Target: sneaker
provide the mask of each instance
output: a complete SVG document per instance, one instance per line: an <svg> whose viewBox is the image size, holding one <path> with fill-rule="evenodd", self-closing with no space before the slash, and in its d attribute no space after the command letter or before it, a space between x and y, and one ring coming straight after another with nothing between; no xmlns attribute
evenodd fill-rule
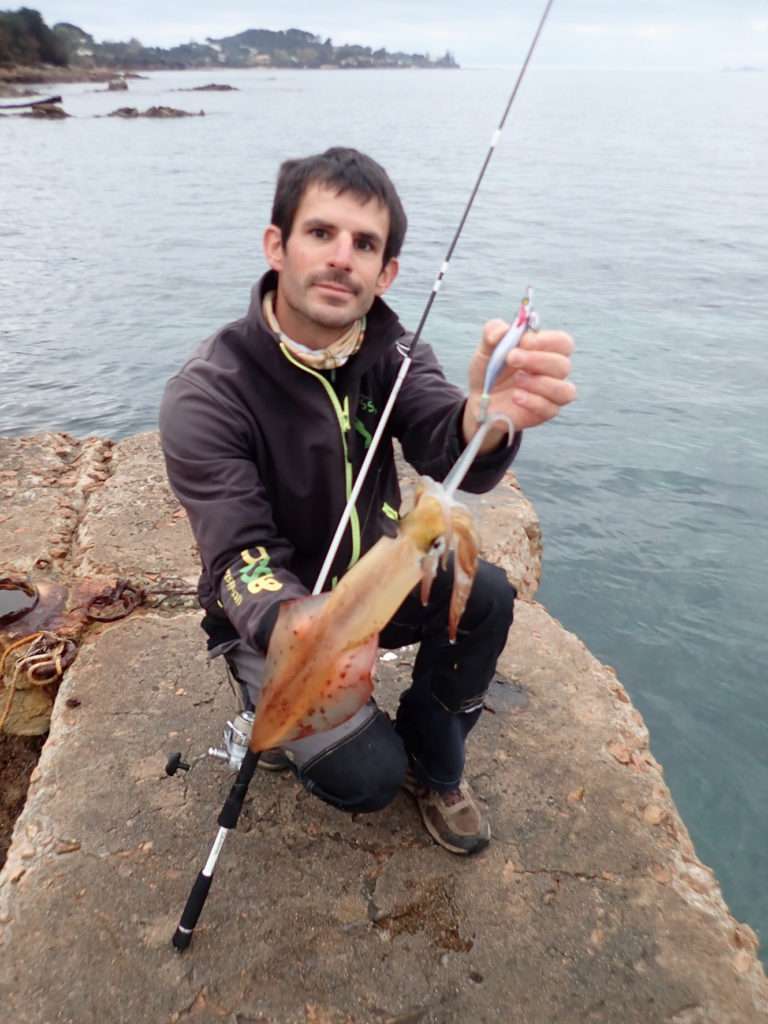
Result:
<svg viewBox="0 0 768 1024"><path fill-rule="evenodd" d="M434 840L452 853L466 855L477 853L489 845L491 834L490 824L477 803L468 782L462 780L456 788L448 791L435 791L419 783L409 768L402 787L415 798L425 827Z"/></svg>
<svg viewBox="0 0 768 1024"><path fill-rule="evenodd" d="M264 770L275 772L289 768L291 763L287 755L279 748L273 748L261 752L256 766Z"/></svg>

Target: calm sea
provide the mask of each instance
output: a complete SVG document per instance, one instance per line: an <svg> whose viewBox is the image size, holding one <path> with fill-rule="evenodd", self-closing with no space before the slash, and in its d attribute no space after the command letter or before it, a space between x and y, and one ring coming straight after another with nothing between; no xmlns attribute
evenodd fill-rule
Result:
<svg viewBox="0 0 768 1024"><path fill-rule="evenodd" d="M745 73L532 71L522 89L425 333L458 383L483 320L513 313L524 287L532 283L544 323L568 327L577 338L576 380L581 398L557 422L527 435L515 470L541 515L545 537L544 604L618 672L650 726L653 746L702 858L716 870L734 914L768 935L768 738L766 734L768 449L766 342L768 334L768 76ZM0 434L24 434L47 429L120 437L154 427L162 384L199 340L245 309L251 283L263 271L260 244L279 160L341 143L363 148L388 167L404 198L411 224L400 278L390 297L406 322L415 325L512 86L512 71L464 70L457 72L215 72L215 80L238 86L233 93L172 92L211 81L211 73L158 73L115 95L91 84L56 86L73 118L61 123L0 119ZM142 108L159 103L207 111L202 119L130 122L96 117L128 103Z"/></svg>

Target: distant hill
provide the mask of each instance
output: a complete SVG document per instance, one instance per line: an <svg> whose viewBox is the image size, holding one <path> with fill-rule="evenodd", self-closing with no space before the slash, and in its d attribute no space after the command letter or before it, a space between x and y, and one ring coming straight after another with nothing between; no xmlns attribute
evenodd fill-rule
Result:
<svg viewBox="0 0 768 1024"><path fill-rule="evenodd" d="M59 23L53 26L53 33L66 51L69 67L102 67L131 70L150 69L181 69L189 67L206 67L219 62L211 59L216 53L207 45L190 43L168 49L144 46L138 39L133 38L126 42L97 42L92 35L75 25L68 23Z"/></svg>
<svg viewBox="0 0 768 1024"><path fill-rule="evenodd" d="M361 45L334 46L330 38L323 39L319 36L297 29L274 31L263 29L250 29L236 35L222 38L209 38L205 41L215 52L220 64L233 67L264 66L293 67L459 67L449 51L435 61L427 54L390 52L383 48L375 49Z"/></svg>
<svg viewBox="0 0 768 1024"><path fill-rule="evenodd" d="M383 67L457 68L458 64L450 52L435 60L427 54L395 52L358 45L335 46L331 40L294 28L281 31L250 29L233 36L206 39L204 43L192 42L169 48L145 47L138 39L132 38L126 42L96 41L91 34L71 23L58 23L50 29L37 11L23 8L15 12L0 12L0 64L18 64L33 65L48 63L84 68L101 67L130 70L175 69L214 67L345 68Z"/></svg>
<svg viewBox="0 0 768 1024"><path fill-rule="evenodd" d="M18 64L31 66L42 63L66 66L68 62L68 55L65 47L55 33L46 25L38 11L21 7L18 11L0 11L0 64Z"/></svg>

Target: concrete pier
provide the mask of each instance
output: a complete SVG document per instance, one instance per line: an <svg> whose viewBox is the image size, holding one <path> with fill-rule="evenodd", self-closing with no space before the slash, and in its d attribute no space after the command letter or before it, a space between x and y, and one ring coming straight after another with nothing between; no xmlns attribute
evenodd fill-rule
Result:
<svg viewBox="0 0 768 1024"><path fill-rule="evenodd" d="M119 443L49 434L26 439L0 439L0 575L29 577L44 595L36 622L65 623L79 648L55 696L51 727L0 876L0 1007L13 1024L134 1024L146 1022L446 1024L450 1022L521 1024L750 1024L768 1020L768 988L752 930L732 918L713 874L698 858L649 747L647 729L616 675L534 601L542 551L536 515L511 475L492 494L472 501L487 555L504 566L521 593L514 627L469 751L468 777L491 815L494 837L490 850L473 859L456 858L432 843L406 793L380 814L346 816L308 795L289 773L258 773L236 832L229 837L191 949L180 956L169 943L194 878L207 856L232 775L217 762L202 761L188 775L165 776L166 756L179 749L191 758L217 743L235 705L220 663L207 664L193 595L198 561L186 518L167 487L156 434L142 435ZM145 602L118 621L98 621L84 615L85 598L121 578L145 593ZM381 660L377 699L391 712L407 679L413 652L406 649L393 660ZM13 634L0 632L0 653Z"/></svg>

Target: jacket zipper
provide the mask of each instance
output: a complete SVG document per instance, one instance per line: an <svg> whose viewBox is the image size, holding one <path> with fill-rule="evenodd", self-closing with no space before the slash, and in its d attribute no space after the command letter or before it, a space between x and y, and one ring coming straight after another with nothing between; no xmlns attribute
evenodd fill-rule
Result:
<svg viewBox="0 0 768 1024"><path fill-rule="evenodd" d="M335 412L340 428L344 461L345 481L345 497L348 502L352 490L353 482L353 468L349 459L347 436L351 427L348 396L345 396L342 404L330 383L318 372L298 361L290 352L285 344L281 343L280 348L287 359L294 365L316 378L323 386ZM352 553L348 568L355 564L360 556L360 525L357 510L353 505L350 517L350 526L352 537Z"/></svg>

